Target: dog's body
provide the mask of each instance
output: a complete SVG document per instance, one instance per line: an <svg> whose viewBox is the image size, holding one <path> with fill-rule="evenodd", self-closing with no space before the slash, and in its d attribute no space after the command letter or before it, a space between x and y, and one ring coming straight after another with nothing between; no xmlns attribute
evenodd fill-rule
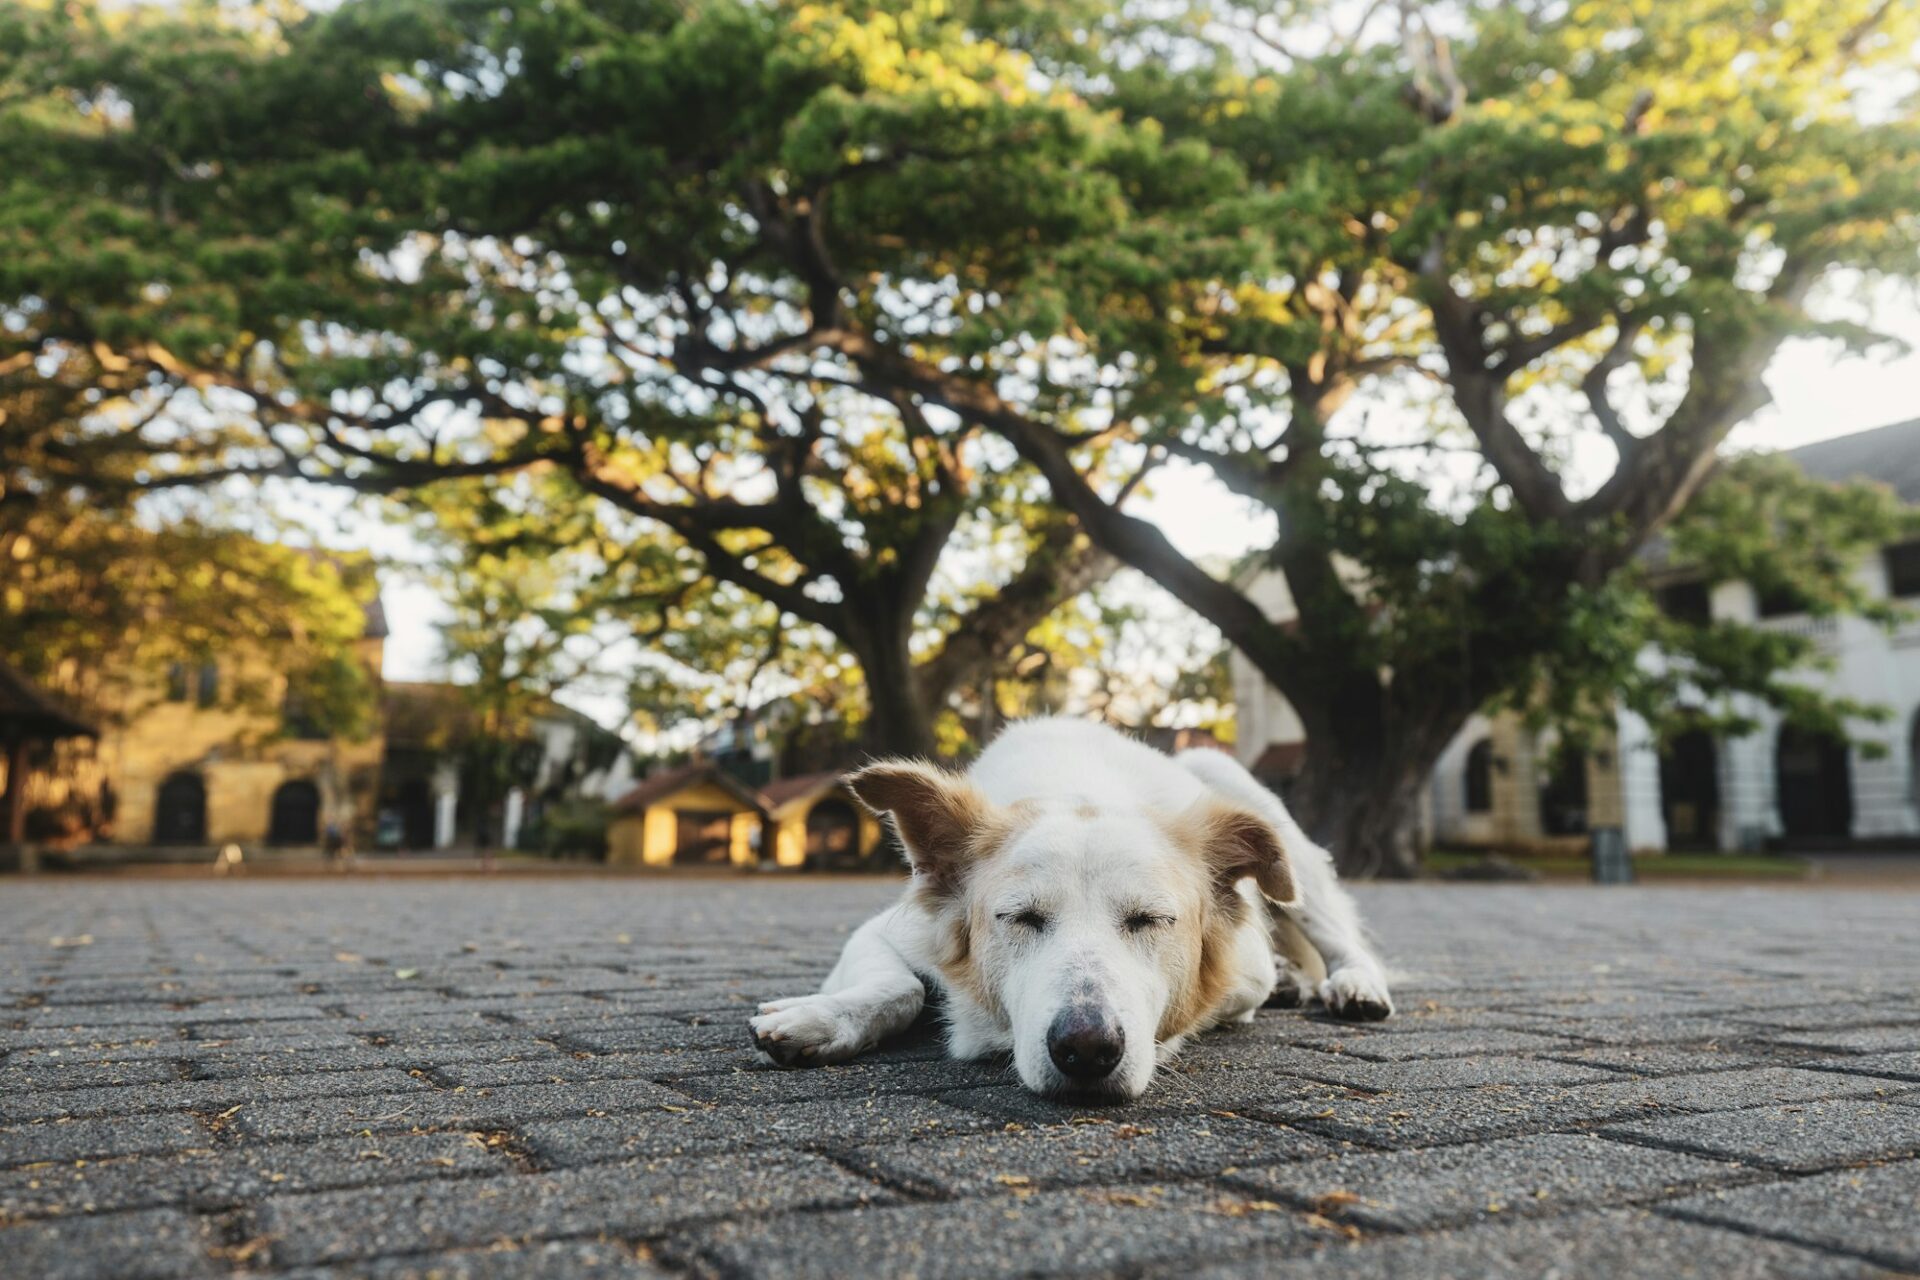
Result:
<svg viewBox="0 0 1920 1280"><path fill-rule="evenodd" d="M857 930L818 994L765 1003L751 1023L757 1045L782 1065L834 1063L868 1050L918 1017L932 984L943 999L950 1053L961 1059L1011 1051L1022 1082L1037 1092L1101 1098L1138 1097L1160 1062L1193 1033L1251 1017L1271 996L1322 999L1336 1015L1373 1020L1391 1012L1386 979L1326 853L1304 836L1281 802L1225 753L1199 749L1170 758L1102 725L1054 718L1019 724L998 737L964 778L906 761L872 765L851 781L869 807L890 814L916 873L904 899Z"/></svg>

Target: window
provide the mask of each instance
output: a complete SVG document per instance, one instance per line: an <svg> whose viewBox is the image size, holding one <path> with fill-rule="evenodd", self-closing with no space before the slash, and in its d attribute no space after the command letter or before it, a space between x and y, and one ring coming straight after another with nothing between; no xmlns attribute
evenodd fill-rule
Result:
<svg viewBox="0 0 1920 1280"><path fill-rule="evenodd" d="M1471 814L1488 813L1492 808L1493 747L1490 739L1481 739L1470 751L1467 757L1464 780L1465 798L1465 811Z"/></svg>
<svg viewBox="0 0 1920 1280"><path fill-rule="evenodd" d="M1705 626L1711 622L1710 589L1704 581L1674 583L1665 587L1658 592L1658 604L1663 613L1673 620L1693 625Z"/></svg>
<svg viewBox="0 0 1920 1280"><path fill-rule="evenodd" d="M1920 542L1911 542L1884 548L1883 558L1888 580L1888 594L1895 598L1920 597Z"/></svg>
<svg viewBox="0 0 1920 1280"><path fill-rule="evenodd" d="M1807 612L1806 598L1796 589L1787 584L1756 589L1759 618L1768 619Z"/></svg>
<svg viewBox="0 0 1920 1280"><path fill-rule="evenodd" d="M190 679L188 666L184 663L177 662L169 665L167 681L167 700L174 702L185 702L189 700Z"/></svg>
<svg viewBox="0 0 1920 1280"><path fill-rule="evenodd" d="M203 708L211 707L217 702L219 693L219 671L216 663L209 661L201 664L198 670L197 689L197 705Z"/></svg>

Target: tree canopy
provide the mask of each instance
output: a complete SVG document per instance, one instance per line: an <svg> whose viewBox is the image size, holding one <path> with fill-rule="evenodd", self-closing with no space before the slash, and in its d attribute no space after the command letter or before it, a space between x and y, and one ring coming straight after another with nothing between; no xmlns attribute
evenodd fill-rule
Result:
<svg viewBox="0 0 1920 1280"><path fill-rule="evenodd" d="M1469 713L1494 701L1713 700L1743 690L1813 718L1846 713L1778 678L1805 651L1717 627L1687 633L1653 609L1644 555L1715 473L1719 444L1766 400L1765 366L1790 336L1871 344L1874 334L1823 320L1818 296L1842 279L1913 278L1920 241L1920 116L1897 76L1920 39L1920 10L1879 0L1582 3L1049 5L903 0L848 3L640 0L352 0L324 13L23 7L6 18L0 156L20 177L0 199L0 396L36 399L63 379L135 407L117 443L149 458L147 484L238 472L307 475L375 489L533 469L670 534L710 578L833 636L859 663L881 746L930 745L940 636L1006 651L1112 556L1142 571L1220 631L1295 703L1311 740L1301 814L1355 866L1405 868L1426 770ZM1815 573L1808 599L1840 603L1834 569L1900 520L1870 497L1795 497L1793 477L1742 473L1701 516L1780 518L1801 542L1688 535L1702 572ZM1123 504L1165 458L1193 461L1275 515L1279 537L1260 559L1286 576L1299 616L1283 624ZM1002 591L930 626L935 569L969 520L1026 554ZM1656 644L1682 654L1665 683L1626 679L1628 657Z"/></svg>

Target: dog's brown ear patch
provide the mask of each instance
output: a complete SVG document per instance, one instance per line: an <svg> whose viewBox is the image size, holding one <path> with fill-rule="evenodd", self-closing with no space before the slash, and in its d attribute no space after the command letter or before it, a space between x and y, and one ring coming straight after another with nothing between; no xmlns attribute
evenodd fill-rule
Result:
<svg viewBox="0 0 1920 1280"><path fill-rule="evenodd" d="M995 808L968 780L919 761L885 761L869 766L846 780L858 799L876 813L890 816L912 866L937 890L946 891L956 887L966 864L973 858L984 834L994 825Z"/></svg>
<svg viewBox="0 0 1920 1280"><path fill-rule="evenodd" d="M1298 893L1288 858L1279 834L1270 822L1251 811L1209 798L1198 803L1195 817L1204 857L1213 871L1216 883L1228 892L1241 879L1251 875L1267 900L1279 906L1297 905Z"/></svg>

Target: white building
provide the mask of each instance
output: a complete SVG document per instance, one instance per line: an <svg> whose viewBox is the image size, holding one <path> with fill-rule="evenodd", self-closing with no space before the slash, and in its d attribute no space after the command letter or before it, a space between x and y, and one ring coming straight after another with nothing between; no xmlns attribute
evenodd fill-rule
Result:
<svg viewBox="0 0 1920 1280"><path fill-rule="evenodd" d="M1816 619L1794 609L1790 601L1762 600L1747 582L1707 583L1678 576L1662 589L1663 606L1676 613L1742 622L1809 635L1834 667L1800 676L1832 693L1890 709L1890 721L1852 723L1850 743L1784 728L1777 713L1754 702L1735 707L1762 727L1736 740L1691 732L1658 751L1645 721L1628 712L1618 714L1612 741L1588 756L1554 751L1553 739L1530 734L1514 717L1474 717L1446 749L1434 770L1427 823L1434 842L1444 845L1546 846L1583 843L1595 826L1621 826L1633 849L1741 849L1773 841L1803 847L1912 842L1920 832L1920 620L1890 631L1861 618ZM1920 423L1919 419L1804 447L1786 455L1817 479L1884 482L1909 504L1920 505ZM1297 713L1237 652L1231 662L1239 716L1238 757L1272 786L1295 769L1307 748ZM1854 569L1871 594L1920 605L1920 541L1881 549ZM1243 585L1277 622L1293 616L1293 603L1282 576L1269 569Z"/></svg>

